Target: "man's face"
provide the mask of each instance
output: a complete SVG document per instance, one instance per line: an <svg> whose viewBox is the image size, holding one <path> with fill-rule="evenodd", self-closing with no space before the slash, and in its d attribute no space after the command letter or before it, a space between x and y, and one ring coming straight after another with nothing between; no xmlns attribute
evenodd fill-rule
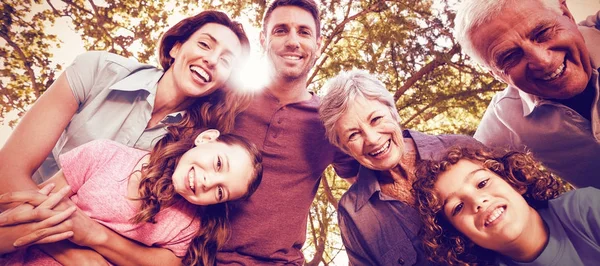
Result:
<svg viewBox="0 0 600 266"><path fill-rule="evenodd" d="M264 26L264 30L261 34L261 44L265 50L268 57L276 78L281 78L285 80L293 80L301 78L305 79L320 53L321 38L317 36L317 32L315 23L311 13L301 8L294 6L283 6L275 9Z"/></svg>
<svg viewBox="0 0 600 266"><path fill-rule="evenodd" d="M578 30L573 18L565 5L561 4L561 14L546 8L538 1L514 1L501 11L499 15L489 22L471 30L469 36L472 41L476 51L486 63L496 77L513 86L517 87L523 91L543 98L560 99L568 99L582 92L587 85L590 78L592 69L588 52L582 36Z"/></svg>

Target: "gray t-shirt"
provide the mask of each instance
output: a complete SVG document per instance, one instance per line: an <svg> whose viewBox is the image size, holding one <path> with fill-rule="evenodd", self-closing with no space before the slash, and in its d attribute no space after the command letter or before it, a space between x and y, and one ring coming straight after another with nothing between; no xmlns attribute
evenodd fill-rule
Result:
<svg viewBox="0 0 600 266"><path fill-rule="evenodd" d="M74 96L79 105L78 109L56 144L52 151L34 175L33 180L39 183L49 178L59 170L56 158L60 155L80 145L96 139L110 139L131 147L146 150L151 149L155 142L166 133L166 125L180 120L182 114L176 113L168 115L163 121L153 128L145 129L151 117L158 82L164 72L154 66L142 64L134 60L106 52L93 51L79 55L71 65L65 70L68 81Z"/></svg>
<svg viewBox="0 0 600 266"><path fill-rule="evenodd" d="M549 228L549 239L547 245L539 256L533 261L529 263L520 263L513 261L506 257L501 258L502 261L500 265L539 266L563 266L600 265L600 190L590 187L571 191L566 193L558 198L549 201L549 207L538 211L540 215Z"/></svg>

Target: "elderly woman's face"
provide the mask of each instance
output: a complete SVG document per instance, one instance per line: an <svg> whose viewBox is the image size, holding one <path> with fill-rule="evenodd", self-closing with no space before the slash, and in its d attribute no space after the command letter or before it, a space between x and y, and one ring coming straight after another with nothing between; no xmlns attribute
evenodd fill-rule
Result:
<svg viewBox="0 0 600 266"><path fill-rule="evenodd" d="M356 97L356 100L350 102L347 110L336 123L335 128L336 133L340 139L341 144L349 154L365 167L375 170L385 171L389 170L398 165L404 151L404 146L401 129L397 121L390 112L390 109L379 101L366 99L362 97Z"/></svg>

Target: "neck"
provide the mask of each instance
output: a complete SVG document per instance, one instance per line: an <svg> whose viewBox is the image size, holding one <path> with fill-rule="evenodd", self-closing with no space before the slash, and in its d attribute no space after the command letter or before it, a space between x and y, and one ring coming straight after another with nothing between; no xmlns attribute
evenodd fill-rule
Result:
<svg viewBox="0 0 600 266"><path fill-rule="evenodd" d="M563 100L556 100L559 102L569 107L578 113L585 118L591 121L592 106L594 103L596 96L596 92L593 81L590 81L584 91L577 95L571 98Z"/></svg>
<svg viewBox="0 0 600 266"><path fill-rule="evenodd" d="M418 158L417 157L417 152L413 138L404 138L403 141L404 146L402 155L396 167L389 170L389 174L394 181L398 182L406 180L412 180L414 176L414 172Z"/></svg>
<svg viewBox="0 0 600 266"><path fill-rule="evenodd" d="M309 100L312 96L308 91L306 85L306 78L299 78L291 80L286 80L279 78L275 78L270 84L267 88L271 94L276 97L281 105L282 105Z"/></svg>
<svg viewBox="0 0 600 266"><path fill-rule="evenodd" d="M171 70L170 68L157 83L157 88L151 120L148 124L156 124L168 114L175 112L184 110L193 103L194 99L184 95L177 90L174 89L176 85L174 82Z"/></svg>
<svg viewBox="0 0 600 266"><path fill-rule="evenodd" d="M511 244L505 246L505 250L497 251L500 253L518 262L530 262L536 259L544 249L547 244L549 237L548 229L537 211L530 207L530 210L528 228Z"/></svg>

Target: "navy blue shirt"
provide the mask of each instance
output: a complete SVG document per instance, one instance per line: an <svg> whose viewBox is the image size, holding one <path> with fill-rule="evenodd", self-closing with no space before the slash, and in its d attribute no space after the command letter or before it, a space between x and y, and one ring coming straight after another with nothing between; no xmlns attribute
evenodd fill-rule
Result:
<svg viewBox="0 0 600 266"><path fill-rule="evenodd" d="M417 210L412 207L381 192L381 188L378 181L379 172L361 166L356 182L342 197L339 203L338 218L342 239L351 265L430 265L423 251L419 235L422 224ZM410 138L414 140L418 155L420 160L433 160L440 159L446 149L457 144L481 144L471 137L458 135L447 135L433 136L410 130L404 130L403 134L405 138Z"/></svg>

